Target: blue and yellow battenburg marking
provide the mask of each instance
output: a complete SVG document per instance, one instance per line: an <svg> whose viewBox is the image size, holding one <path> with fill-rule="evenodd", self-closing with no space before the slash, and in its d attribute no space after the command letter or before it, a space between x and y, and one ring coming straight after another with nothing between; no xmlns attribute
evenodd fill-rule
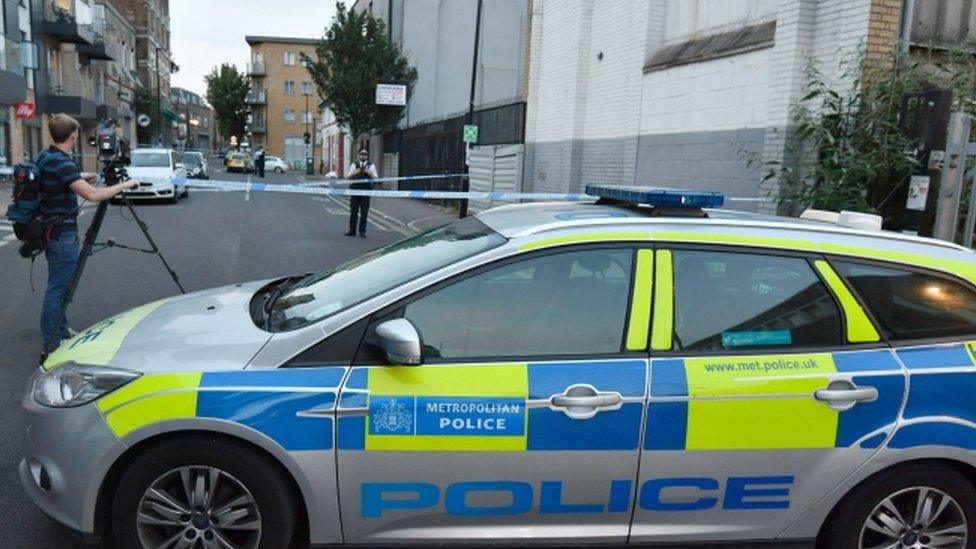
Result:
<svg viewBox="0 0 976 549"><path fill-rule="evenodd" d="M972 426L976 421L976 403L972 397L976 392L976 340L963 343L928 345L897 350L897 355L911 374L911 384L903 415L907 424L900 427L889 443L889 447L899 449L930 445L950 446L976 451L976 430ZM947 417L958 421L946 421Z"/></svg>
<svg viewBox="0 0 976 549"><path fill-rule="evenodd" d="M600 362L563 362L465 365L461 366L389 367L355 368L349 377L339 409L367 408L368 416L339 417L339 449L375 451L535 451L558 450L636 450L639 444L643 406L641 402L646 390L646 364L639 359ZM619 409L600 412L593 418L583 421L571 419L562 412L545 407L528 407L527 402L545 400L578 383L587 383L602 391L618 392L624 397L636 397L637 402L627 402Z"/></svg>
<svg viewBox="0 0 976 549"><path fill-rule="evenodd" d="M321 368L264 370L229 372L147 374L99 400L97 404L111 430L121 438L132 432L157 422L191 418L208 418L232 421L263 433L289 451L310 450L327 450L333 447L332 418L302 416L299 412L316 409L332 410L346 367L326 367Z"/></svg>
<svg viewBox="0 0 976 549"><path fill-rule="evenodd" d="M651 393L644 447L648 450L757 450L847 447L871 433L895 422L904 391L904 377L899 363L887 349L856 352L669 359L652 361ZM876 401L862 403L841 413L814 399L813 392L826 386L836 373L860 373L853 377L853 384L877 387L879 395Z"/></svg>

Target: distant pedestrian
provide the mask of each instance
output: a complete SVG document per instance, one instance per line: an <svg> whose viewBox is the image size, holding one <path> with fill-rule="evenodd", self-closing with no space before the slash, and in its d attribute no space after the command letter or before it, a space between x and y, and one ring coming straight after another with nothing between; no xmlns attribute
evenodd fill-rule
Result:
<svg viewBox="0 0 976 549"><path fill-rule="evenodd" d="M256 168L259 177L264 178L265 176L265 152L263 147L259 147L256 151L254 157L255 168Z"/></svg>
<svg viewBox="0 0 976 549"><path fill-rule="evenodd" d="M346 179L357 180L350 185L350 189L363 189L368 190L373 188L373 180L378 177L375 165L369 161L369 151L364 147L358 150L358 161L350 165L346 175ZM350 208L349 231L344 235L353 237L356 233L358 216L358 232L360 237L366 237L367 216L369 211L370 201L370 196L351 196L350 201Z"/></svg>

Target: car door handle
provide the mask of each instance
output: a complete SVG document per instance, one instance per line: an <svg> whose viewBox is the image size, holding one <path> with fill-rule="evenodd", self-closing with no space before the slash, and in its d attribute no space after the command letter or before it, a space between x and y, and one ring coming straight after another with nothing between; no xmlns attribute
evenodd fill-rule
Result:
<svg viewBox="0 0 976 549"><path fill-rule="evenodd" d="M555 395L550 400L553 406L562 408L575 407L588 407L597 408L615 406L623 401L620 395L615 393L605 393L592 396L577 396Z"/></svg>
<svg viewBox="0 0 976 549"><path fill-rule="evenodd" d="M549 406L560 410L573 419L588 419L594 417L599 411L619 408L622 403L622 396L615 392L600 392L590 384L577 384L569 387L561 394L552 395L549 399Z"/></svg>
<svg viewBox="0 0 976 549"><path fill-rule="evenodd" d="M874 387L858 387L849 381L839 380L830 383L826 389L819 389L814 392L814 398L819 401L827 403L830 407L840 411L848 410L856 404L860 402L871 402L878 398L878 390Z"/></svg>

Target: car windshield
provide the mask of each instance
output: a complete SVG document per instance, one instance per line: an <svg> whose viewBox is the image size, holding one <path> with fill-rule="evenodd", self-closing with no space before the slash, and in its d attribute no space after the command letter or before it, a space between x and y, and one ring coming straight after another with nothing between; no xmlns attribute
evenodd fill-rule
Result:
<svg viewBox="0 0 976 549"><path fill-rule="evenodd" d="M202 158L197 155L185 155L183 158L184 164L191 167L198 166L202 165Z"/></svg>
<svg viewBox="0 0 976 549"><path fill-rule="evenodd" d="M475 218L467 218L373 251L333 269L309 275L287 288L277 300L271 310L271 318L267 325L273 332L298 328L327 317L421 276L503 244L506 239Z"/></svg>
<svg viewBox="0 0 976 549"><path fill-rule="evenodd" d="M169 153L163 152L134 152L132 155L131 167L170 167L170 157Z"/></svg>

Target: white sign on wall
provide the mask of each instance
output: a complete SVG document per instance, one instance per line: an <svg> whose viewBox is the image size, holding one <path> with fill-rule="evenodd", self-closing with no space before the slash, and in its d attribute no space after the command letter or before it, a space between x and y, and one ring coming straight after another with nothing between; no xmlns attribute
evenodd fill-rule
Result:
<svg viewBox="0 0 976 549"><path fill-rule="evenodd" d="M930 177L926 175L913 175L910 180L910 184L908 196L906 204L906 208L910 210L925 211L930 181Z"/></svg>
<svg viewBox="0 0 976 549"><path fill-rule="evenodd" d="M375 101L376 105L381 105L406 106L406 86L394 84L377 84L376 90Z"/></svg>

